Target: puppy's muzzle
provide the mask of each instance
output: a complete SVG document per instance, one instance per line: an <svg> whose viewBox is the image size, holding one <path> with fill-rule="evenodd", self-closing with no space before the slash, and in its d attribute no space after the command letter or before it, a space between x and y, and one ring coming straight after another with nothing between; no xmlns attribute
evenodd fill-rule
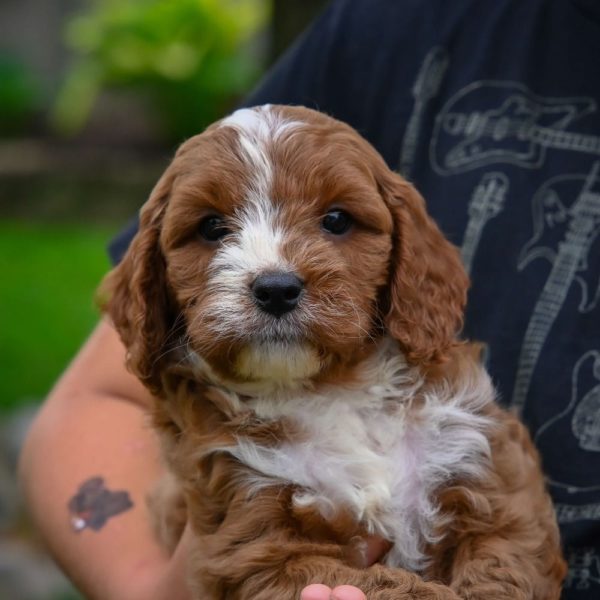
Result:
<svg viewBox="0 0 600 600"><path fill-rule="evenodd" d="M287 272L275 272L260 275L254 281L251 286L252 291L256 305L263 311L276 317L281 317L282 315L291 311L298 305L304 286L303 281L294 274Z"/></svg>

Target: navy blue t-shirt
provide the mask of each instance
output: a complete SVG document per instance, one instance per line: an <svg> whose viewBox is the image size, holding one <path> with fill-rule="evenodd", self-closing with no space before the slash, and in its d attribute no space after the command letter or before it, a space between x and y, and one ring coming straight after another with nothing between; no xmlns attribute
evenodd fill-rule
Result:
<svg viewBox="0 0 600 600"><path fill-rule="evenodd" d="M429 210L449 239L459 246L472 279L465 334L488 345L487 365L504 403L520 410L540 450L561 529L569 570L563 599L598 600L600 592L600 235L600 0L340 0L334 2L278 64L246 102L246 106L267 103L300 104L316 108L352 125L380 151L389 165L413 181L426 198ZM112 250L117 257L133 233L128 230Z"/></svg>

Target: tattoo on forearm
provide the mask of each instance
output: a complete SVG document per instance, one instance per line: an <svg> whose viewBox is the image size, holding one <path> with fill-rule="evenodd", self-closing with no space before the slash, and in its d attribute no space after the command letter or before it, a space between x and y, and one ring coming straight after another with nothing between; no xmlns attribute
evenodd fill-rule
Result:
<svg viewBox="0 0 600 600"><path fill-rule="evenodd" d="M127 491L111 491L106 488L102 477L94 477L85 481L79 488L77 492L70 500L68 504L72 527L77 532L87 528L97 531L104 526L109 518L119 514L134 507Z"/></svg>

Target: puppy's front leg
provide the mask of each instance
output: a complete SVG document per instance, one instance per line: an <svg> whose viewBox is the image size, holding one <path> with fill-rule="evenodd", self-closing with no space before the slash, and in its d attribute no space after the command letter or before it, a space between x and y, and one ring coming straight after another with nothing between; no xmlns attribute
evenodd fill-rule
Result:
<svg viewBox="0 0 600 600"><path fill-rule="evenodd" d="M250 499L247 490L240 490L231 498L222 522L210 533L199 534L192 556L191 582L196 591L196 598L216 600L266 600L299 598L302 589L312 583L323 583L331 587L343 584L354 585L363 590L369 600L459 600L447 586L424 582L419 576L400 569L393 569L378 565L363 569L352 566L349 544L311 539L305 535L303 524L295 521L289 508L294 490L283 487L273 487L256 492ZM193 528L195 522L201 529L206 521L206 514L191 515Z"/></svg>
<svg viewBox="0 0 600 600"><path fill-rule="evenodd" d="M513 416L498 409L499 427L492 441L493 472L487 480L475 485L451 488L440 494L441 509L453 515L453 523L442 544L431 550L435 557L428 575L446 581L459 597L471 600L559 600L562 581L566 573L566 566L561 554L557 524L550 498L546 492L537 453L524 426Z"/></svg>

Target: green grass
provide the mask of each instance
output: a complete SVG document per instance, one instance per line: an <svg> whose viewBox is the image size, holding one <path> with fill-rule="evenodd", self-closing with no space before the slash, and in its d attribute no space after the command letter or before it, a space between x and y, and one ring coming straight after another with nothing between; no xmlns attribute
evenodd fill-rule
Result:
<svg viewBox="0 0 600 600"><path fill-rule="evenodd" d="M42 399L98 320L98 311L94 304L94 291L109 266L105 248L114 231L106 226L27 223L0 220L0 414L18 405Z"/></svg>

